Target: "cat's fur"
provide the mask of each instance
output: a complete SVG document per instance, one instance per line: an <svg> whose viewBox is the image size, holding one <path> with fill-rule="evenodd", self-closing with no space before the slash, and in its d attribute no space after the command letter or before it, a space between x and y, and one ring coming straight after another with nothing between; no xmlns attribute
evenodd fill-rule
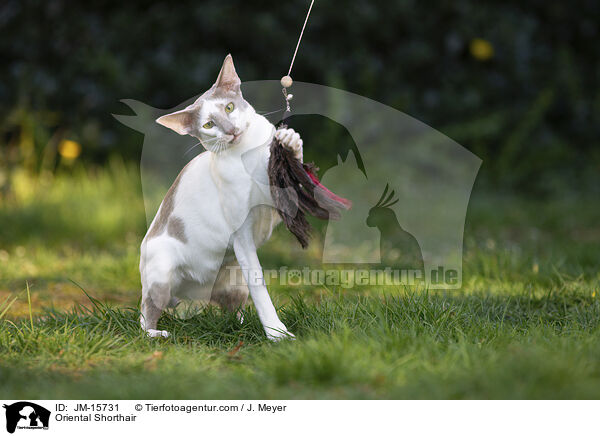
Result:
<svg viewBox="0 0 600 436"><path fill-rule="evenodd" d="M256 175L249 172L243 156L250 151L258 162L254 171L264 171L263 180L269 180L266 174L269 158L269 145L274 137L285 147L293 151L297 158L302 159L302 139L291 129L276 129L267 119L257 113L243 98L231 55L227 55L215 84L191 105L184 109L159 118L157 122L181 134L188 134L199 139L207 151L194 158L181 172L166 195L141 245L140 269L142 285L141 326L151 336L169 336L166 331L156 330L158 318L165 308L182 297L202 295L230 311L243 307L250 293L267 336L274 340L284 337L293 337L278 317L265 285L256 249L269 238L274 227L280 220L277 211L268 205L272 203L269 187L256 182ZM228 112L230 102L235 108ZM209 121L213 125L209 128L205 127Z"/></svg>

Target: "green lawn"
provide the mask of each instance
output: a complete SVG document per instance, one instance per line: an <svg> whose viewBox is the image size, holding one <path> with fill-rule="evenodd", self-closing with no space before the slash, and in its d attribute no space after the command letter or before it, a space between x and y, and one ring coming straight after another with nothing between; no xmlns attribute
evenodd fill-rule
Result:
<svg viewBox="0 0 600 436"><path fill-rule="evenodd" d="M0 204L0 315L15 296L16 300L0 318L0 395L4 398L204 398L344 399L361 398L600 398L600 203L590 194L567 193L544 199L527 199L475 190L465 230L464 289L445 292L403 289L337 289L271 286L271 293L285 323L298 339L276 344L267 342L253 307L248 308L243 326L232 315L210 308L186 320L166 313L158 324L173 334L169 339L147 339L139 329L137 306L139 297L138 248L146 227L136 169L114 162L107 169L36 180L17 173L14 185L15 195ZM313 265L319 250L312 248L304 253L282 227L277 229L273 238L260 252L264 267ZM31 288L31 305L27 299L26 282Z"/></svg>

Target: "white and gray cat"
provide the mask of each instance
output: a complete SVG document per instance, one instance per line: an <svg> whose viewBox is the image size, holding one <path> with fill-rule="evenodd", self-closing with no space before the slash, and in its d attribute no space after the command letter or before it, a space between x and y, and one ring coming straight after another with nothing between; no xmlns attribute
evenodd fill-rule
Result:
<svg viewBox="0 0 600 436"><path fill-rule="evenodd" d="M241 157L253 149L260 162L254 170L266 171L269 155L269 146L274 136L298 158L302 160L302 139L293 129L277 129L266 118L258 114L243 97L231 55L228 55L213 86L189 106L182 110L160 117L156 121L182 135L190 135L198 138L206 150L191 161L180 173L167 193L141 245L140 269L142 286L141 326L149 336L169 336L168 332L156 329L158 319L165 308L176 303L179 298L199 294L209 295L211 301L228 310L236 310L245 306L249 292L268 338L272 340L293 336L279 318L266 288L256 249L269 238L273 229L281 220L276 210L267 204L272 204L269 188L256 183L256 174L251 175ZM230 274L243 274L243 279L234 277Z"/></svg>

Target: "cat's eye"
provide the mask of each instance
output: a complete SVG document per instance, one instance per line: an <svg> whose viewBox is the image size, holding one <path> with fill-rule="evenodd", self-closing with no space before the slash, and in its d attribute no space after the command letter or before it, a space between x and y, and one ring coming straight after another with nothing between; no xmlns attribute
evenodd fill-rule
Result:
<svg viewBox="0 0 600 436"><path fill-rule="evenodd" d="M205 123L202 127L206 129L210 129L211 128L216 124L212 121L207 121L209 122Z"/></svg>
<svg viewBox="0 0 600 436"><path fill-rule="evenodd" d="M231 102L225 107L225 112L227 113L231 113L234 109L234 104L235 103Z"/></svg>

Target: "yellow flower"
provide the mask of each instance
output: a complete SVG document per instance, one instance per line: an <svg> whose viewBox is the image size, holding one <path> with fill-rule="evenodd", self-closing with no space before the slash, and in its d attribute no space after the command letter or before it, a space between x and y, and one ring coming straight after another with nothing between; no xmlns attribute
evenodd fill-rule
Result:
<svg viewBox="0 0 600 436"><path fill-rule="evenodd" d="M65 140L67 139L61 141L58 147L58 151L61 156L66 159L70 160L74 160L80 155L81 151L81 146L78 142L71 140Z"/></svg>
<svg viewBox="0 0 600 436"><path fill-rule="evenodd" d="M592 293L592 297L596 297L596 291L593 291Z"/></svg>
<svg viewBox="0 0 600 436"><path fill-rule="evenodd" d="M470 54L476 59L480 61L486 61L490 59L494 56L494 48L492 44L488 41L484 39L480 38L475 38L471 40L469 47Z"/></svg>

